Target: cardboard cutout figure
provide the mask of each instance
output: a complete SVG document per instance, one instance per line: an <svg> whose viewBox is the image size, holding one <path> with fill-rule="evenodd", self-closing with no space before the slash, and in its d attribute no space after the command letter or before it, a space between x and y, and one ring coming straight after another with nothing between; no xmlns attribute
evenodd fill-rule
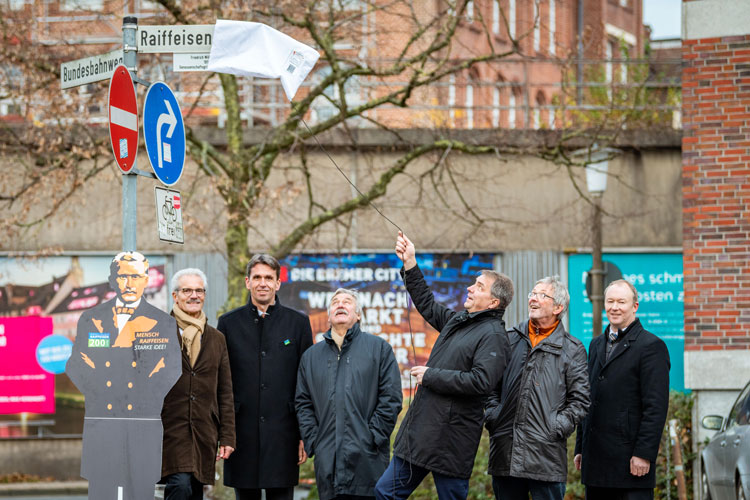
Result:
<svg viewBox="0 0 750 500"><path fill-rule="evenodd" d="M65 371L85 397L85 413L81 475L89 481L88 499L93 500L153 500L154 485L160 478L163 428L160 416L164 398L181 374L181 355L175 318L146 302L142 296L148 282L148 261L139 252L123 252L114 257L110 265L110 285L116 293L116 297L84 312L78 322L76 340Z"/></svg>

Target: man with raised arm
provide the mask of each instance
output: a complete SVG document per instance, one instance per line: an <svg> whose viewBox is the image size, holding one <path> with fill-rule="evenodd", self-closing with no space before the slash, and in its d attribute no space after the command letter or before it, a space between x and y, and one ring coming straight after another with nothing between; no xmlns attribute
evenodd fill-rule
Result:
<svg viewBox="0 0 750 500"><path fill-rule="evenodd" d="M419 312L428 323L440 332L425 366L413 366L411 373L419 385L414 398L402 422L394 443L394 456L376 487L376 497L380 499L406 499L428 474L432 474L440 500L467 498L471 473L482 431L485 400L502 376L508 356L508 343L503 318L504 311L513 298L513 283L506 275L490 270L482 271L468 290L464 311L457 312L438 304L429 288L417 263L414 244L400 231L396 243L396 253L403 262L402 274L406 288Z"/></svg>

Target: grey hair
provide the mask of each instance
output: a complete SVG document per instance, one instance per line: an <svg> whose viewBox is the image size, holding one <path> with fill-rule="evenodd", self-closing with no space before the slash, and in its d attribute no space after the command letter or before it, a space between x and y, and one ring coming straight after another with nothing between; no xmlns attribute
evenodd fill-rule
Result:
<svg viewBox="0 0 750 500"><path fill-rule="evenodd" d="M563 306L562 310L558 315L558 320L564 316L568 309L570 298L567 288L561 280L559 276L558 275L545 277L537 281L535 285L541 284L553 286L553 301L555 306Z"/></svg>
<svg viewBox="0 0 750 500"><path fill-rule="evenodd" d="M492 297L499 300L499 309L506 309L513 299L514 295L514 286L512 280L505 274L492 270L483 270L480 275L489 277L494 280L491 286L490 292Z"/></svg>
<svg viewBox="0 0 750 500"><path fill-rule="evenodd" d="M329 302L328 309L330 315L330 310L331 304L333 300L337 295L342 294L346 294L354 298L355 304L355 311L357 315L361 317L363 312L359 298L360 296L356 290L344 288L338 288L333 294Z"/></svg>
<svg viewBox="0 0 750 500"><path fill-rule="evenodd" d="M206 275L200 269L194 268L186 268L176 272L172 277L170 283L171 291L175 292L179 286L179 280L184 276L198 276L203 282L203 287L207 289L208 287Z"/></svg>
<svg viewBox="0 0 750 500"><path fill-rule="evenodd" d="M636 289L634 285L630 281L623 279L619 279L610 283L605 289L603 294L606 299L607 292L611 286L616 285L625 285L629 288L632 293L633 297L633 303L636 304L638 303L638 294Z"/></svg>
<svg viewBox="0 0 750 500"><path fill-rule="evenodd" d="M255 254L248 263L246 267L246 276L249 278L251 275L252 270L256 265L261 264L267 265L275 271L277 280L280 279L280 264L276 258L269 254Z"/></svg>

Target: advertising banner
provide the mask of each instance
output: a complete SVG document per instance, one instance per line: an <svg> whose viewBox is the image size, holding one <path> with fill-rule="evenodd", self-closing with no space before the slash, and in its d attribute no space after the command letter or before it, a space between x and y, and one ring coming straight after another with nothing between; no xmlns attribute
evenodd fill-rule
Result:
<svg viewBox="0 0 750 500"><path fill-rule="evenodd" d="M23 412L36 413L55 413L54 384L54 376L41 368L36 358L37 346L41 340L52 332L52 317L0 317L0 379L0 414L14 414Z"/></svg>
<svg viewBox="0 0 750 500"><path fill-rule="evenodd" d="M340 287L355 289L359 292L363 313L360 323L363 331L381 336L392 346L402 374L402 387L406 392L415 385L409 379L409 370L412 366L425 364L438 333L424 321L411 303L400 275L401 262L394 253L372 253L368 254L308 254L291 256L282 261L281 286L279 297L281 303L310 315L315 342L319 341L328 329L327 306L334 291ZM492 269L494 256L490 254L417 254L418 263L437 301L447 307L457 311L462 311L467 289L481 270Z"/></svg>
<svg viewBox="0 0 750 500"><path fill-rule="evenodd" d="M632 283L637 289L639 298L639 307L637 315L646 329L664 340L669 351L671 364L670 375L670 388L680 391L684 391L684 311L682 254L650 253L624 253L622 254L603 254L603 260L617 266L623 277ZM569 288L571 299L569 313L571 333L581 339L587 349L592 338L592 307L586 293L586 278L593 261L589 254L576 254L568 257ZM609 324L603 312L603 326Z"/></svg>

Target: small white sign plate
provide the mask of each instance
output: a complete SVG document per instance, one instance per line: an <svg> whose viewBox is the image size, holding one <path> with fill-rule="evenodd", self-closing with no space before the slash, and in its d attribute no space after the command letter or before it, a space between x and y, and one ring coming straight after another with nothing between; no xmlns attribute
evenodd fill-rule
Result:
<svg viewBox="0 0 750 500"><path fill-rule="evenodd" d="M210 55L209 53L197 53L193 54L185 53L173 53L173 71L176 72L203 71L207 71L207 67Z"/></svg>
<svg viewBox="0 0 750 500"><path fill-rule="evenodd" d="M155 186L157 225L160 240L182 244L184 244L184 238L182 218L182 199L179 191L161 187Z"/></svg>

